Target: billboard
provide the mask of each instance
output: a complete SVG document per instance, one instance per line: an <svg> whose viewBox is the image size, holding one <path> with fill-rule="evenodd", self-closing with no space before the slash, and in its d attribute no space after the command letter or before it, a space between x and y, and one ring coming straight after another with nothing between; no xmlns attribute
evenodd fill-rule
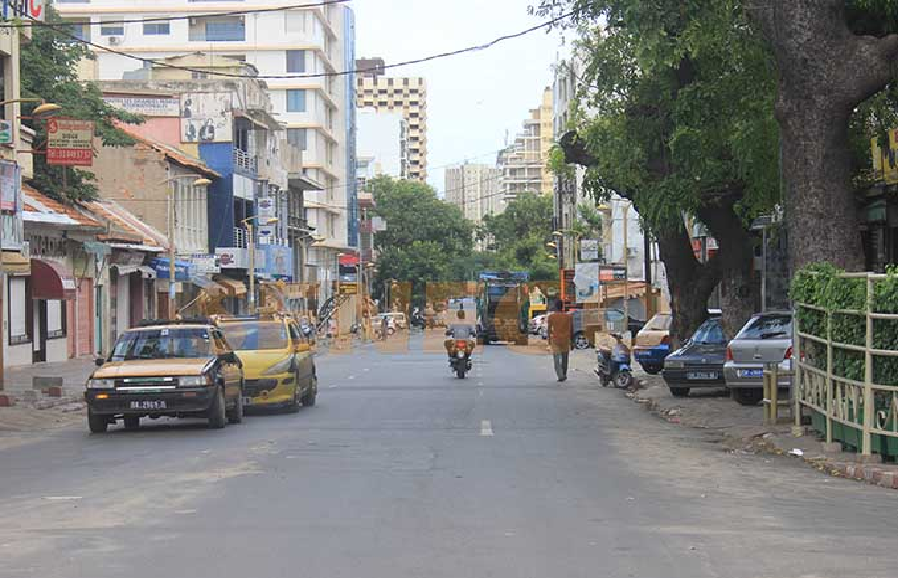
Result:
<svg viewBox="0 0 898 578"><path fill-rule="evenodd" d="M76 166L91 166L93 162L93 148L94 122L92 121L64 118L52 118L47 121L48 138L46 159L48 164Z"/></svg>
<svg viewBox="0 0 898 578"><path fill-rule="evenodd" d="M575 269L574 284L576 288L576 303L583 303L589 301L597 301L600 297L601 284L600 280L601 268L599 263L578 263Z"/></svg>
<svg viewBox="0 0 898 578"><path fill-rule="evenodd" d="M103 99L105 103L113 107L121 109L133 114L138 114L149 117L169 117L176 118L180 117L180 103L177 98L169 97L147 96L104 96Z"/></svg>
<svg viewBox="0 0 898 578"><path fill-rule="evenodd" d="M45 18L46 10L45 6L48 0L3 0L2 11L2 16L3 20L8 20L11 18L21 18L24 20L32 20L43 21Z"/></svg>
<svg viewBox="0 0 898 578"><path fill-rule="evenodd" d="M181 143L215 143L231 142L233 138L233 125L232 96L230 92L189 92L180 94L180 115Z"/></svg>
<svg viewBox="0 0 898 578"><path fill-rule="evenodd" d="M584 262L594 262L599 261L601 255L600 250L600 241L593 239L582 239L580 242L580 260Z"/></svg>

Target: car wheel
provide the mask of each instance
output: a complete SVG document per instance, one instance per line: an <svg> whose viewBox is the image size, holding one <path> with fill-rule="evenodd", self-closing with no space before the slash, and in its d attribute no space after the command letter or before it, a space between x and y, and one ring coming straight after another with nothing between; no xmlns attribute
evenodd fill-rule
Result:
<svg viewBox="0 0 898 578"><path fill-rule="evenodd" d="M732 395L734 400L741 405L746 406L755 406L763 399L763 390L760 388L736 388L732 390Z"/></svg>
<svg viewBox="0 0 898 578"><path fill-rule="evenodd" d="M227 423L226 409L224 395L222 386L217 386L213 401L208 411L208 427L215 429L220 429L225 427Z"/></svg>
<svg viewBox="0 0 898 578"><path fill-rule="evenodd" d="M137 431L140 426L140 416L125 416L123 419L125 431Z"/></svg>
<svg viewBox="0 0 898 578"><path fill-rule="evenodd" d="M310 407L315 406L316 402L317 394L317 376L313 375L311 384L309 390L306 395L301 398L302 405L306 407Z"/></svg>
<svg viewBox="0 0 898 578"><path fill-rule="evenodd" d="M590 343L587 337L581 331L575 335L574 340L574 345L577 350L585 350L590 348Z"/></svg>
<svg viewBox="0 0 898 578"><path fill-rule="evenodd" d="M299 411L302 405L300 394L300 379L298 373L295 377L295 387L294 387L292 400L288 403L287 410L291 413L295 413Z"/></svg>
<svg viewBox="0 0 898 578"><path fill-rule="evenodd" d="M671 394L675 397L688 397L690 388L686 387L669 387Z"/></svg>
<svg viewBox="0 0 898 578"><path fill-rule="evenodd" d="M628 371L621 371L615 376L614 383L615 387L623 389L628 387L632 380L632 374Z"/></svg>
<svg viewBox="0 0 898 578"><path fill-rule="evenodd" d="M243 394L243 387L242 384L234 407L227 414L228 421L233 424L237 424L242 423L244 415Z"/></svg>
<svg viewBox="0 0 898 578"><path fill-rule="evenodd" d="M108 420L106 416L96 414L89 410L88 411L88 417L89 429L91 433L103 433L107 432L108 426Z"/></svg>

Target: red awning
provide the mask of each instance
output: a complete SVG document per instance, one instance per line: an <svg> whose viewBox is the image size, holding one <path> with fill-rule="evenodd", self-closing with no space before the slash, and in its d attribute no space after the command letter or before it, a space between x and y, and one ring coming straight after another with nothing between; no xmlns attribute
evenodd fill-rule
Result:
<svg viewBox="0 0 898 578"><path fill-rule="evenodd" d="M76 289L76 283L73 274L62 265L53 261L34 258L31 261L32 278L32 295L34 299L57 300L71 299L75 297Z"/></svg>
<svg viewBox="0 0 898 578"><path fill-rule="evenodd" d="M341 266L348 267L357 267L359 263L359 256L355 254L348 254L340 257L339 260Z"/></svg>

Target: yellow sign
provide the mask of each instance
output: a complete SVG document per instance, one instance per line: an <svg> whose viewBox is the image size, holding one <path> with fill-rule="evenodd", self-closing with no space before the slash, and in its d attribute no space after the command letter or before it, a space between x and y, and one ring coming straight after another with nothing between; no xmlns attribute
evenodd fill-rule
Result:
<svg viewBox="0 0 898 578"><path fill-rule="evenodd" d="M341 283L339 289L339 293L345 295L354 295L358 293L358 287L356 283Z"/></svg>
<svg viewBox="0 0 898 578"><path fill-rule="evenodd" d="M879 146L878 138L871 139L871 154L873 161L874 179L889 184L898 184L898 129L893 129L889 131L889 145L887 149Z"/></svg>

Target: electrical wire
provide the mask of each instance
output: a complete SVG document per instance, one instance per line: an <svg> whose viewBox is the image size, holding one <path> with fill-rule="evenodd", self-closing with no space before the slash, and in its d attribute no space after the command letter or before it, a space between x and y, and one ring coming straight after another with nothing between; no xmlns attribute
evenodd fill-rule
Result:
<svg viewBox="0 0 898 578"><path fill-rule="evenodd" d="M165 68L203 74L207 77L244 78L269 79L307 79L349 76L368 71L357 69L322 73L248 76L241 74L211 71L204 69L180 66L153 59L142 57L95 43L91 41L79 38L64 28L67 24L62 23L58 25L44 22L45 26L74 41L109 53L121 56L147 64L155 65ZM481 44L435 54L415 59L385 65L379 69L392 69L429 62L462 54L484 50L506 41L522 37L545 28L551 27L575 15L575 12L570 12L526 29L515 33L507 34Z"/></svg>
<svg viewBox="0 0 898 578"><path fill-rule="evenodd" d="M324 0L314 3L292 4L266 8L222 11L187 15L151 17L137 19L101 20L96 21L88 20L66 20L60 23L67 26L101 26L113 24L144 23L179 21L194 18L235 16L293 10L318 7L322 7L349 2L351 0ZM34 19L30 19L19 22L0 25L0 29L26 27L36 28L43 27L53 27L53 24Z"/></svg>

